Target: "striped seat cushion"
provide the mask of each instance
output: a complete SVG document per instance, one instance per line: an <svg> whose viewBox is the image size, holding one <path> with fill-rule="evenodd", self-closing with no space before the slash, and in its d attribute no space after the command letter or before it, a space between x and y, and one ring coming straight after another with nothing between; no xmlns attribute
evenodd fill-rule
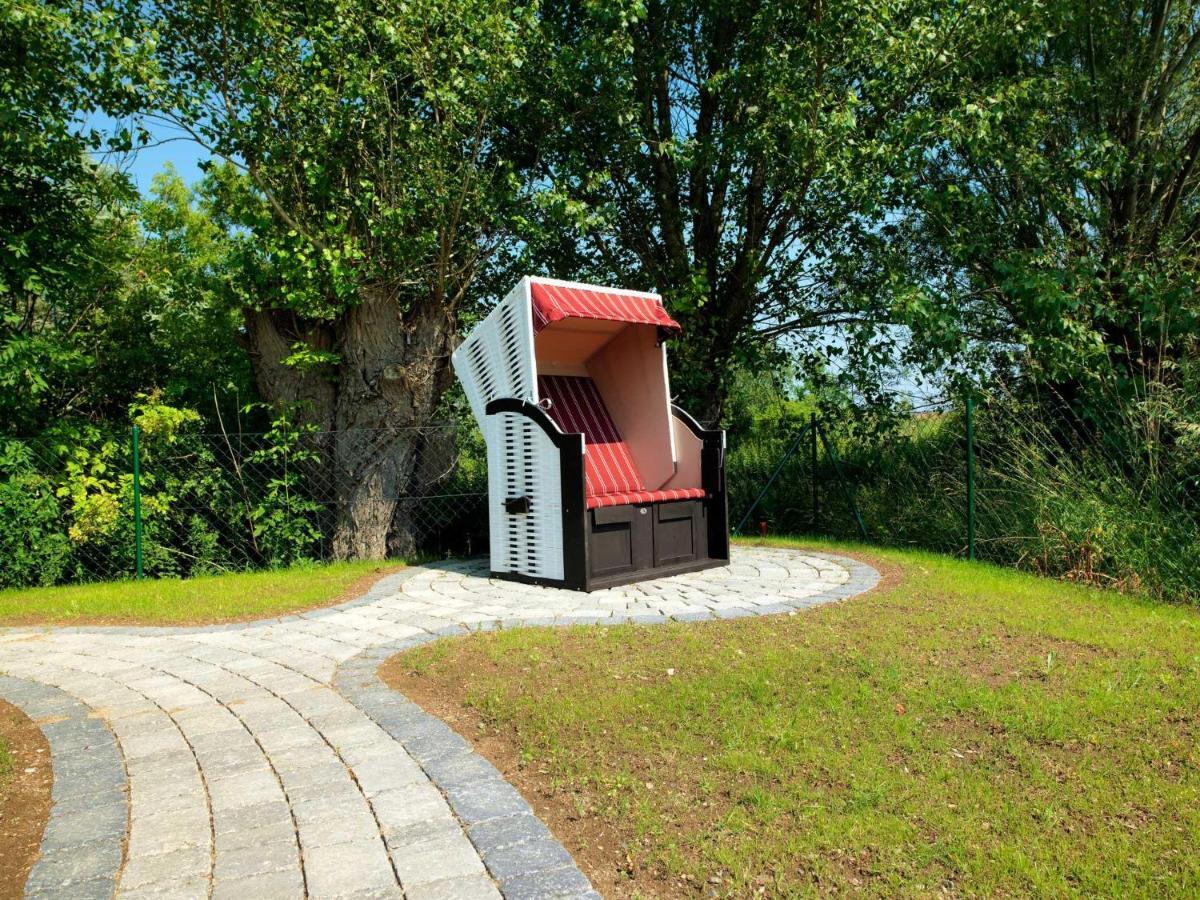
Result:
<svg viewBox="0 0 1200 900"><path fill-rule="evenodd" d="M538 383L540 397L552 401L547 414L563 432L584 434L587 451L585 458L586 504L588 509L611 506L701 498L705 496L704 490L699 488L651 490L645 488L626 444L622 439L594 383L590 378L575 376L539 376Z"/></svg>
<svg viewBox="0 0 1200 900"><path fill-rule="evenodd" d="M564 433L584 433L586 446L585 465L586 497L644 491L645 487L626 444L622 439L594 383L590 378L575 376L539 376L538 381L539 395L552 403L546 413Z"/></svg>
<svg viewBox="0 0 1200 900"><path fill-rule="evenodd" d="M706 496L704 489L700 488L685 488L608 494L586 497L586 504L588 509L629 504L675 501L690 499L699 499Z"/></svg>

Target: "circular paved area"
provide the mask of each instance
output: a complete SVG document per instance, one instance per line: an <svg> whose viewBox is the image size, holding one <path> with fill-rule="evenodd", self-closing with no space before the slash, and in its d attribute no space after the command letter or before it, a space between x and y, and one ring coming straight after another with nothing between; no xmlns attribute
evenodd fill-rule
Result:
<svg viewBox="0 0 1200 900"><path fill-rule="evenodd" d="M28 896L65 897L385 897L432 898L595 896L592 886L512 787L449 728L382 685L374 673L380 661L400 649L468 630L534 625L692 620L787 612L860 593L878 580L873 570L849 559L785 550L738 548L728 567L587 594L488 580L483 562L452 562L412 568L381 580L363 597L348 604L279 619L209 628L77 628L0 630L0 695L26 709L42 726L51 744L55 774L54 804L40 859L27 884Z"/></svg>

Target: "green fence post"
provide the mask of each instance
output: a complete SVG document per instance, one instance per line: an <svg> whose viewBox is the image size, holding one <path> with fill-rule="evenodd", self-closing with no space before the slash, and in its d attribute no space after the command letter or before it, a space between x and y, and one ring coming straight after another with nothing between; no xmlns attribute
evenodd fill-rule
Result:
<svg viewBox="0 0 1200 900"><path fill-rule="evenodd" d="M144 578L143 567L142 526L140 472L140 449L139 445L140 427L135 424L132 428L133 495L134 513L136 578L140 580Z"/></svg>
<svg viewBox="0 0 1200 900"><path fill-rule="evenodd" d="M973 396L968 392L965 409L966 449L967 504L966 516L968 555L969 560L975 560L975 515L974 452L974 431L973 424L974 402Z"/></svg>
<svg viewBox="0 0 1200 900"><path fill-rule="evenodd" d="M818 461L818 440L816 420L816 413L810 413L810 458L811 492L812 532L819 533L819 517L820 513L819 502L817 465Z"/></svg>
<svg viewBox="0 0 1200 900"><path fill-rule="evenodd" d="M737 525L733 530L733 534L740 534L743 527L759 504L783 470L787 463L801 445L804 435L810 426L806 425L799 432L776 468L764 486Z"/></svg>

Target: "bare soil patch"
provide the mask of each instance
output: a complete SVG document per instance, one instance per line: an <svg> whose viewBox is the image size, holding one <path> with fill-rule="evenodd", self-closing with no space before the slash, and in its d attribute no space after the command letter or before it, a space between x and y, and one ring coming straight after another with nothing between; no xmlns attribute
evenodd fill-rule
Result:
<svg viewBox="0 0 1200 900"><path fill-rule="evenodd" d="M26 879L38 855L50 808L51 788L53 779L49 747L40 729L23 712L7 702L0 700L0 743L7 752L0 756L0 898L18 898L23 895Z"/></svg>

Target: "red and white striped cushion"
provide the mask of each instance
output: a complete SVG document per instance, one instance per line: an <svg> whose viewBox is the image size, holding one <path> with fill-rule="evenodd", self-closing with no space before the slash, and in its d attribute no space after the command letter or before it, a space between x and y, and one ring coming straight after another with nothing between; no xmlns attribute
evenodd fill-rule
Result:
<svg viewBox="0 0 1200 900"><path fill-rule="evenodd" d="M627 447L614 424L594 383L590 378L574 376L539 376L538 383L540 397L552 401L547 414L563 432L570 433L584 433L586 446L585 463L586 493L587 497L644 491L644 485Z"/></svg>
<svg viewBox="0 0 1200 900"><path fill-rule="evenodd" d="M671 501L702 498L706 495L703 488L688 488L686 489L677 489L606 494L586 497L586 504L588 509L629 504Z"/></svg>

